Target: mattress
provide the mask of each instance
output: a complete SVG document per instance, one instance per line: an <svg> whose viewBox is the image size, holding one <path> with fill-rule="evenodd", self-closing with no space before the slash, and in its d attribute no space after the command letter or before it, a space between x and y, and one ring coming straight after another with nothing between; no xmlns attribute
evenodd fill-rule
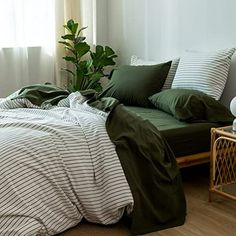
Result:
<svg viewBox="0 0 236 236"><path fill-rule="evenodd" d="M202 152L210 151L210 139L211 135L210 131L212 127L218 127L222 125L215 123L190 123L182 122L177 120L172 116L166 113L156 109L137 107L125 106L128 110L135 113L140 116L144 119L148 120L160 130L163 137L165 137L169 145L174 153L176 157L190 155Z"/></svg>

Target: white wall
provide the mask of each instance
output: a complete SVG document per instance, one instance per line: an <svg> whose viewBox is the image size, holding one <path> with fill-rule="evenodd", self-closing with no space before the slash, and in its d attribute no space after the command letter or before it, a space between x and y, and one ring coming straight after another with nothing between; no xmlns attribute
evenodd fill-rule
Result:
<svg viewBox="0 0 236 236"><path fill-rule="evenodd" d="M207 50L223 49L229 47L236 47L236 29L235 31L236 4L236 0L107 0L108 27L107 36L107 41L110 46L114 48L119 55L119 63L126 64L130 62L131 55L136 55L144 59L160 61L166 59L170 59L181 55L186 49ZM233 95L232 94L236 95L236 62L235 55L232 68L234 80L231 79L227 85L227 92L223 96L227 103ZM232 93L228 93L229 89Z"/></svg>
<svg viewBox="0 0 236 236"><path fill-rule="evenodd" d="M97 0L96 5L96 44L106 45L108 40L108 3L106 3L110 0Z"/></svg>

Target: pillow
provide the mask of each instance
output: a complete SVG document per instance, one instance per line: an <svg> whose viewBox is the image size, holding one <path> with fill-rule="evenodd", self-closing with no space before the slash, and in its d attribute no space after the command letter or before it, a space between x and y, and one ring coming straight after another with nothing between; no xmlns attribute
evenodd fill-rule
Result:
<svg viewBox="0 0 236 236"><path fill-rule="evenodd" d="M157 65L147 66L130 66L128 65L122 66L115 70L112 75L111 80L105 89L101 96L109 97L113 97L117 99L121 102L126 105L148 107L153 106L148 99L148 97L160 91L164 83L164 81L168 73L171 64L171 60L170 62L162 63Z"/></svg>
<svg viewBox="0 0 236 236"><path fill-rule="evenodd" d="M173 59L172 62L171 66L166 79L164 84L162 88L162 90L170 89L174 78L176 73L177 69L180 59L181 58L175 58L177 59Z"/></svg>
<svg viewBox="0 0 236 236"><path fill-rule="evenodd" d="M221 96L226 83L227 78L230 65L231 58L235 51L235 47L231 49L227 49L215 52L186 52L183 57L181 57L174 79L171 88L178 88L193 89L201 91L218 100L219 100Z"/></svg>
<svg viewBox="0 0 236 236"><path fill-rule="evenodd" d="M152 103L159 109L172 115L177 119L181 121L192 122L200 121L228 123L233 121L234 118L229 109L222 104L218 101L211 97L201 92L196 90L182 89L169 89L153 95L149 98Z"/></svg>
<svg viewBox="0 0 236 236"><path fill-rule="evenodd" d="M136 66L145 65L154 65L158 64L158 62L149 60L144 60L140 58L137 57L139 56L133 55L131 57L130 65Z"/></svg>
<svg viewBox="0 0 236 236"><path fill-rule="evenodd" d="M179 62L180 58L176 58L172 60L171 66L168 73L167 77L161 90L170 89L176 72ZM137 66L140 65L153 65L158 64L157 62L153 61L146 61L137 57L138 56L133 55L132 57L131 55L131 65Z"/></svg>

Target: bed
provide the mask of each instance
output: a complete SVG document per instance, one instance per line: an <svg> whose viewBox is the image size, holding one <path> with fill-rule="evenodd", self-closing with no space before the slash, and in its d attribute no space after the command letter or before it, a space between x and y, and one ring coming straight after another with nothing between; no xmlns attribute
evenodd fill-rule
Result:
<svg viewBox="0 0 236 236"><path fill-rule="evenodd" d="M184 223L186 212L185 198L182 187L180 174L173 155L166 143L162 139L158 131L151 124L128 112L116 99L110 98L96 99L96 93L90 91L70 93L52 85L33 85L16 92L0 102L0 178L0 235L55 235L78 224L83 218L90 222L107 225L117 223L123 216L134 235L146 233L180 225ZM153 152L147 151L151 145ZM141 131L138 133L133 131L137 129ZM148 136L142 136L145 131Z"/></svg>
<svg viewBox="0 0 236 236"><path fill-rule="evenodd" d="M161 90L171 69L172 61L152 66L124 66L113 72L111 80L104 92L98 95L92 91L84 91L72 93L52 85L34 85L23 88L0 102L0 145L1 149L0 184L0 222L0 235L55 235L78 224L84 218L92 223L107 224L114 224L123 217L134 235L143 234L181 225L185 222L186 204L178 166L185 167L209 161L210 136L210 128L232 123L233 117L229 110L216 99L199 90L186 88L172 88ZM232 54L233 50L220 54Z"/></svg>
<svg viewBox="0 0 236 236"><path fill-rule="evenodd" d="M162 111L155 109L136 107L127 106L128 110L142 117L143 119L147 119L159 129L161 133L166 139L176 157L177 162L180 168L209 162L210 158L210 148L211 128L223 125L219 123L188 123L176 120L173 116Z"/></svg>
<svg viewBox="0 0 236 236"><path fill-rule="evenodd" d="M136 56L131 56L131 66L124 66L114 71L105 92L105 96L113 96L118 99L126 105L128 109L146 119L156 126L167 140L176 157L179 167L186 167L209 162L210 158L211 128L231 124L233 117L224 107L224 105L228 107L231 99L236 95L234 87L236 86L235 81L235 60L231 60L236 48L230 48L217 51L210 51L206 52L196 51L186 51L181 58L175 58L168 62L164 63L158 63L154 61L149 61L141 59ZM177 115L175 110L182 106L193 107L197 105L200 110L204 109L199 105L199 101L190 103L187 99L200 99L199 94L195 94L198 98L191 96L191 94L177 94L168 91L177 89L184 89L194 91L200 91L220 102L214 108L209 120L204 115L200 116L194 111L195 115L194 119L190 120L185 116L182 117ZM227 117L225 120L223 114L219 120L211 119L211 117L224 110ZM157 92L161 94L157 101L151 101L149 96ZM204 102L212 104L214 101L206 101L204 97ZM183 101L178 100L178 96L182 96ZM209 108L208 104L205 104L207 108L203 113ZM165 99L170 101L165 103ZM168 105L171 109L167 108Z"/></svg>

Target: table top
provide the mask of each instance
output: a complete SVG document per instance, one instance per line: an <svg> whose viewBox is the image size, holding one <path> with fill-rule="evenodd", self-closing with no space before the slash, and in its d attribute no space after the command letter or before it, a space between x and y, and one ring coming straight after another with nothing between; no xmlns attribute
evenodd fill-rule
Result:
<svg viewBox="0 0 236 236"><path fill-rule="evenodd" d="M232 126L226 126L224 127L212 128L212 132L213 132L220 135L233 138L236 138L236 131L232 130Z"/></svg>

